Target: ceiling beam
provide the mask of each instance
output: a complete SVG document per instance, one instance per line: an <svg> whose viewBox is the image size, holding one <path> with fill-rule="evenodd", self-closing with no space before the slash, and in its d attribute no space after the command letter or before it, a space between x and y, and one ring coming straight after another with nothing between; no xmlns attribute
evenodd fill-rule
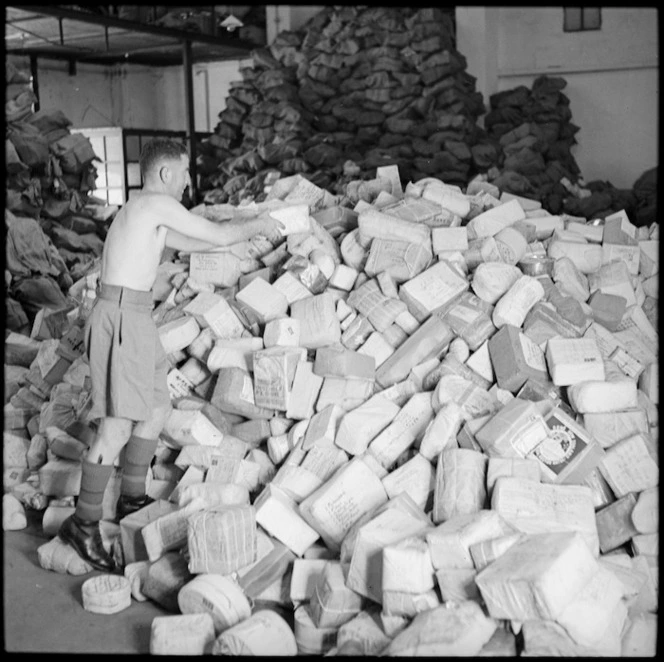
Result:
<svg viewBox="0 0 664 662"><path fill-rule="evenodd" d="M93 14L81 11L70 9L55 5L51 6L44 6L23 5L14 8L60 19L68 19L91 23L103 26L122 28L136 32L142 32L175 39L186 40L218 46L226 46L232 48L249 51L255 49L257 45L248 41L222 35L215 37L208 35L141 23L104 15Z"/></svg>
<svg viewBox="0 0 664 662"><path fill-rule="evenodd" d="M29 48L25 49L5 49L6 55L21 56L33 56L43 59L59 60L68 62L74 59L81 63L93 64L103 66L109 66L115 64L124 64L128 63L149 66L174 66L182 64L182 58L181 53L174 54L170 53L152 55L139 53L135 55L129 53L128 57L122 56L105 56L105 51L86 54L58 51L50 49Z"/></svg>

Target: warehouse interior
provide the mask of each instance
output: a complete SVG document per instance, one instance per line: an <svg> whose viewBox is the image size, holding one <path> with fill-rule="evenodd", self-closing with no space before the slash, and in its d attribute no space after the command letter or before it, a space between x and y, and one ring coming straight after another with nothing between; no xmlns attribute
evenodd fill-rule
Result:
<svg viewBox="0 0 664 662"><path fill-rule="evenodd" d="M659 228L657 210L659 127L658 9L653 7L250 5L246 6L10 5L5 10L6 108L4 471L3 522L4 651L8 653L652 657L658 648L658 345ZM99 570L58 534L88 497L82 475L104 429L92 412L92 377L86 335L103 293L105 245L115 219L123 220L152 185L140 165L145 146L161 138L183 144L189 171L180 204L211 227L240 229L241 241L204 249L164 248L153 278L151 323L167 362L168 413L151 453L140 508L121 517L130 446L114 460L101 502L100 541L114 571Z"/></svg>

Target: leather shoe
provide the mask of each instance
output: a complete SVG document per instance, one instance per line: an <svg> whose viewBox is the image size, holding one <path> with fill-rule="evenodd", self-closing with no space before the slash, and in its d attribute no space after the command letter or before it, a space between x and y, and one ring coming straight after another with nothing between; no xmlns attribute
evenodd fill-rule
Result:
<svg viewBox="0 0 664 662"><path fill-rule="evenodd" d="M57 535L66 543L73 547L80 557L98 570L113 572L116 568L112 557L107 553L103 545L98 521L90 521L82 520L74 514L63 521Z"/></svg>
<svg viewBox="0 0 664 662"><path fill-rule="evenodd" d="M120 495L116 505L116 522L118 522L125 517L154 502L154 499L146 495L135 497L131 497L124 495Z"/></svg>

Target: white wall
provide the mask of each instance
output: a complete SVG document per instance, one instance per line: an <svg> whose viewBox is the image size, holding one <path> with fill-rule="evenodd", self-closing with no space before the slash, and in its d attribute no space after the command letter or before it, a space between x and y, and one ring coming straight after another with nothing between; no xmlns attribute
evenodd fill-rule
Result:
<svg viewBox="0 0 664 662"><path fill-rule="evenodd" d="M293 6L285 5L266 5L266 33L267 45L271 44L278 33L282 31L294 31L303 27L308 20L325 8L325 5L297 5Z"/></svg>
<svg viewBox="0 0 664 662"><path fill-rule="evenodd" d="M40 108L45 109L59 109L70 119L75 127L120 126L122 119L122 110L118 95L114 89L117 87L113 70L108 67L78 64L76 76L68 75L68 63L55 60L39 59L38 64L38 77ZM25 58L11 58L18 68L29 71L29 61Z"/></svg>
<svg viewBox="0 0 664 662"><path fill-rule="evenodd" d="M68 62L39 58L38 63L38 75L40 107L44 109L59 109L71 120L74 128L113 127L183 131L187 130L184 78L182 66L164 67L150 67L139 65L124 65L106 66L77 63L75 75L70 76ZM231 82L242 79L239 70L242 60L194 64L193 72L195 127L197 131L212 132L219 120L218 113L224 109ZM12 58L13 62L22 69L29 70L29 60L25 58Z"/></svg>
<svg viewBox="0 0 664 662"><path fill-rule="evenodd" d="M580 127L573 152L585 181L604 180L619 188L630 188L644 171L658 165L659 117L658 14L655 8L602 7L601 30L569 33L563 32L563 7L459 7L456 12L457 24L457 49L468 58L468 72L477 77L477 89L483 93L488 108L490 94L523 85L530 88L538 75L561 76L568 82L563 92L569 97L573 123Z"/></svg>

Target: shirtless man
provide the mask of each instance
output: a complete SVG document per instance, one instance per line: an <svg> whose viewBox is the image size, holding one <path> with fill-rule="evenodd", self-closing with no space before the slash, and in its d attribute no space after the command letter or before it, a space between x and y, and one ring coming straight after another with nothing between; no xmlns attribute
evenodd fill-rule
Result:
<svg viewBox="0 0 664 662"><path fill-rule="evenodd" d="M90 366L93 405L90 417L100 419L97 435L82 462L82 478L75 513L63 522L58 533L61 539L72 546L83 559L98 570L111 571L116 569L112 558L103 547L99 525L102 515L102 501L116 459L125 447L120 495L117 505L117 521L153 501L145 493L146 476L161 432L171 408L166 378L169 367L152 315L152 290L164 247L186 252L208 250L237 243L260 233L276 243L281 236L282 223L268 217L235 222L215 223L187 211L180 202L189 180L189 159L183 144L167 139L156 139L145 145L141 155L140 165L144 183L141 191L124 205L109 228L103 251L98 295L85 325L85 344Z"/></svg>

